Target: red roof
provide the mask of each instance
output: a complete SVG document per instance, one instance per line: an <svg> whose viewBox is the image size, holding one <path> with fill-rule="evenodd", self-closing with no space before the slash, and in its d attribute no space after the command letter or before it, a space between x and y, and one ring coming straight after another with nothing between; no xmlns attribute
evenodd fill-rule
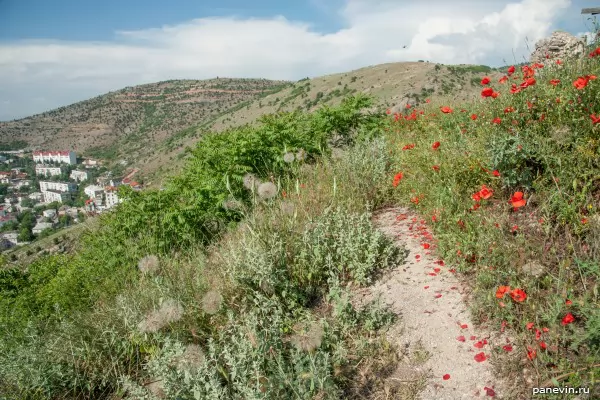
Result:
<svg viewBox="0 0 600 400"><path fill-rule="evenodd" d="M70 152L68 151L35 151L34 150L33 155L48 155L53 156L59 155L64 156L68 156Z"/></svg>

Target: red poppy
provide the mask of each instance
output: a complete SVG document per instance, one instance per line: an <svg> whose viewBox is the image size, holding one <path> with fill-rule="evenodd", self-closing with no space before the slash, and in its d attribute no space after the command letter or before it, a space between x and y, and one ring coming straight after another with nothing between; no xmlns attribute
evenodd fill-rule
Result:
<svg viewBox="0 0 600 400"><path fill-rule="evenodd" d="M402 172L398 172L394 177L393 184L394 187L397 187L402 179L403 179L403 174Z"/></svg>
<svg viewBox="0 0 600 400"><path fill-rule="evenodd" d="M494 124L499 124L501 123L501 119L498 117L497 117L493 119L492 122Z"/></svg>
<svg viewBox="0 0 600 400"><path fill-rule="evenodd" d="M514 66L510 66L507 71L507 72L509 76L513 74L515 72L515 68Z"/></svg>
<svg viewBox="0 0 600 400"><path fill-rule="evenodd" d="M415 144L409 144L405 145L402 149L403 151L406 150L413 149L415 146Z"/></svg>
<svg viewBox="0 0 600 400"><path fill-rule="evenodd" d="M523 192L515 192L511 198L512 199L508 202L512 204L512 205L514 209L516 209L525 206L527 202L526 201L523 197L524 196Z"/></svg>
<svg viewBox="0 0 600 400"><path fill-rule="evenodd" d="M494 91L491 87L485 87L481 92L481 96L485 97L489 97L493 95Z"/></svg>
<svg viewBox="0 0 600 400"><path fill-rule="evenodd" d="M535 349L534 349L529 346L527 346L527 356L529 360L531 360L535 359L536 355L536 353Z"/></svg>
<svg viewBox="0 0 600 400"><path fill-rule="evenodd" d="M450 375L449 374L445 374L444 376L443 374L443 380L448 380L450 379Z"/></svg>
<svg viewBox="0 0 600 400"><path fill-rule="evenodd" d="M499 96L499 93L494 91L491 96L491 97L495 99L496 98Z"/></svg>
<svg viewBox="0 0 600 400"><path fill-rule="evenodd" d="M539 341L541 338L542 332L538 329L536 329L535 334L536 341Z"/></svg>
<svg viewBox="0 0 600 400"><path fill-rule="evenodd" d="M523 89L524 88L535 85L536 83L536 79L532 77L528 78L520 85Z"/></svg>
<svg viewBox="0 0 600 400"><path fill-rule="evenodd" d="M433 167L432 165L432 169L437 172L438 171L440 170L440 166L438 165L434 165Z"/></svg>
<svg viewBox="0 0 600 400"><path fill-rule="evenodd" d="M565 315L566 316L562 319L561 323L564 327L565 326L575 321L575 318L570 312Z"/></svg>
<svg viewBox="0 0 600 400"><path fill-rule="evenodd" d="M544 341L540 341L539 344L540 348L544 349L545 350L547 349L547 345Z"/></svg>
<svg viewBox="0 0 600 400"><path fill-rule="evenodd" d="M480 195L482 199L489 199L493 194L493 190L484 185L482 185L482 187L480 191L479 190L479 195Z"/></svg>
<svg viewBox="0 0 600 400"><path fill-rule="evenodd" d="M519 302L523 302L527 297L526 293L522 289L516 288L510 292L511 299L512 298L514 301Z"/></svg>
<svg viewBox="0 0 600 400"><path fill-rule="evenodd" d="M458 336L456 339L461 342L465 342L466 340L466 338L465 337L461 335L462 336Z"/></svg>
<svg viewBox="0 0 600 400"><path fill-rule="evenodd" d="M600 115L597 116L596 114L591 114L590 117L592 120L592 122L594 125L600 123Z"/></svg>
<svg viewBox="0 0 600 400"><path fill-rule="evenodd" d="M462 329L467 329L468 327L468 325L466 324L461 324L460 327Z"/></svg>
<svg viewBox="0 0 600 400"><path fill-rule="evenodd" d="M527 79L533 77L535 74L535 70L532 68L526 65L522 67L523 77L523 79Z"/></svg>
<svg viewBox="0 0 600 400"><path fill-rule="evenodd" d="M491 81L489 77L485 76L486 77L483 77L481 81L481 85L488 85Z"/></svg>
<svg viewBox="0 0 600 400"><path fill-rule="evenodd" d="M431 100L430 99L426 99L426 103L430 103Z"/></svg>
<svg viewBox="0 0 600 400"><path fill-rule="evenodd" d="M504 113L508 113L513 112L516 110L511 106L512 107L508 107L504 109Z"/></svg>
<svg viewBox="0 0 600 400"><path fill-rule="evenodd" d="M558 85L560 82L560 80L558 79L552 79L551 81L550 79L550 84L554 86Z"/></svg>
<svg viewBox="0 0 600 400"><path fill-rule="evenodd" d="M566 299L565 304L568 305L572 305L572 301L568 299Z"/></svg>
<svg viewBox="0 0 600 400"><path fill-rule="evenodd" d="M480 196L479 192L475 192L477 193L472 194L472 199L477 202L481 200L481 196Z"/></svg>
<svg viewBox="0 0 600 400"><path fill-rule="evenodd" d="M432 145L432 149L436 150L437 149L440 147L440 142L438 141L434 142Z"/></svg>
<svg viewBox="0 0 600 400"><path fill-rule="evenodd" d="M487 345L487 340L484 339L484 340L476 342L474 345L475 348L482 349L485 345L486 343Z"/></svg>
<svg viewBox="0 0 600 400"><path fill-rule="evenodd" d="M496 177L500 177L500 174L498 170L494 170L492 173L492 175Z"/></svg>
<svg viewBox="0 0 600 400"><path fill-rule="evenodd" d="M391 109L387 109L386 114L390 115L391 113Z"/></svg>
<svg viewBox="0 0 600 400"><path fill-rule="evenodd" d="M453 110L449 107L447 106L443 106L442 108L441 106L441 111L444 113L449 114L447 113L452 113Z"/></svg>
<svg viewBox="0 0 600 400"><path fill-rule="evenodd" d="M500 78L498 82L502 84L506 83L508 79L508 76L502 76L504 77Z"/></svg>
<svg viewBox="0 0 600 400"><path fill-rule="evenodd" d="M511 352L513 349L512 345L508 344L502 347L506 352Z"/></svg>
<svg viewBox="0 0 600 400"><path fill-rule="evenodd" d="M573 86L577 89L580 90L584 89L587 85L589 81L590 80L585 77L578 77L578 79L573 82Z"/></svg>
<svg viewBox="0 0 600 400"><path fill-rule="evenodd" d="M517 87L517 85L513 83L511 87L510 92L513 94L519 93L521 90L521 88Z"/></svg>
<svg viewBox="0 0 600 400"><path fill-rule="evenodd" d="M482 362L486 360L487 358L486 356L482 351L474 356L474 360L477 362Z"/></svg>
<svg viewBox="0 0 600 400"><path fill-rule="evenodd" d="M499 287L496 292L496 297L500 299L504 297L506 293L510 292L511 289L510 286L499 286Z"/></svg>
<svg viewBox="0 0 600 400"><path fill-rule="evenodd" d="M428 243L423 243L422 245L424 249L428 249L430 248L430 244Z"/></svg>
<svg viewBox="0 0 600 400"><path fill-rule="evenodd" d="M494 388L484 387L485 392L486 390L486 395L490 397L495 397L496 393L493 389Z"/></svg>
<svg viewBox="0 0 600 400"><path fill-rule="evenodd" d="M473 120L476 120L477 119L477 115L475 114L473 114L469 117Z"/></svg>
<svg viewBox="0 0 600 400"><path fill-rule="evenodd" d="M534 326L534 322L530 322L526 324L526 328L527 330L531 330Z"/></svg>

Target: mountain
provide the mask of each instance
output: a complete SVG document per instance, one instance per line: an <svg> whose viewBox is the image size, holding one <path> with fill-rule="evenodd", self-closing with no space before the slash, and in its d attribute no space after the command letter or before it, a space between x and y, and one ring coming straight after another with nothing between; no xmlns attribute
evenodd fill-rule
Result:
<svg viewBox="0 0 600 400"><path fill-rule="evenodd" d="M481 74L488 74L493 79L502 76L499 71L486 66L462 65L449 66L419 61L376 65L348 72L291 82L260 79L234 79L220 78L202 81L176 80L130 87L85 101L20 120L0 123L0 144L15 141L25 141L30 148L72 149L82 155L101 158L114 166L125 165L141 169L140 176L148 183L159 184L163 177L178 170L185 155L184 148L193 146L206 131L217 131L254 122L262 115L282 111L303 110L312 111L321 106L338 104L343 97L359 92L371 95L380 103L399 111L408 103L417 104L433 96L437 102L474 99L479 95Z"/></svg>

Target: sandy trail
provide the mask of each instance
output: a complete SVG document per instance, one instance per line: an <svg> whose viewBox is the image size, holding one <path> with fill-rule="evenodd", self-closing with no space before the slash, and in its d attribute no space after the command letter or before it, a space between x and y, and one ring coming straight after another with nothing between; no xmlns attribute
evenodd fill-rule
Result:
<svg viewBox="0 0 600 400"><path fill-rule="evenodd" d="M361 301L369 301L381 293L381 300L400 316L398 326L392 328L388 334L389 339L401 349L407 349L420 341L430 356L423 364L414 368L412 372L418 372L427 378L419 397L424 400L440 400L502 398L499 382L495 382L493 371L489 360L493 341L487 332L475 329L467 311L465 289L452 270L436 257L434 241L424 221L405 208L385 209L374 215L373 222L378 229L395 240L398 246L406 248L408 253L406 262L388 273L372 286L360 292L364 296ZM447 373L450 379L443 379Z"/></svg>

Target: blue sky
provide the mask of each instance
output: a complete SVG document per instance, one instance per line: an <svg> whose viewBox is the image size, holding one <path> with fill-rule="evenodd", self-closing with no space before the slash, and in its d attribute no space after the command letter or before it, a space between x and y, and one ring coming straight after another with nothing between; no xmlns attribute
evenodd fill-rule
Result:
<svg viewBox="0 0 600 400"><path fill-rule="evenodd" d="M455 0L451 2L439 0L298 0L290 1L136 0L0 0L0 120L19 118L65 105L127 86L169 79L207 79L215 76L252 77L295 80L305 77L345 71L379 63L425 59L433 62L501 65L504 60L511 61L515 52L518 63L530 53L524 41L529 38L529 47L558 28L576 34L588 32L592 26L580 13L581 8L600 5L592 0Z"/></svg>

